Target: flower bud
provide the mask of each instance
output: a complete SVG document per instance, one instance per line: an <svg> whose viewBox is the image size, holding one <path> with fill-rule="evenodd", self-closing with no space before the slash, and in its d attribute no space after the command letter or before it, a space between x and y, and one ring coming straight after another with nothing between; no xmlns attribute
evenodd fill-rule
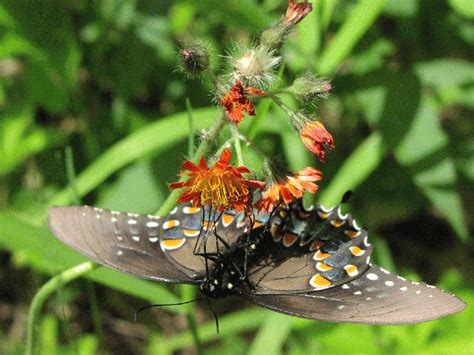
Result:
<svg viewBox="0 0 474 355"><path fill-rule="evenodd" d="M329 92L332 88L331 84L329 80L324 78L318 78L310 73L308 73L295 79L290 87L283 91L286 91L292 93L299 100L304 103L310 103L314 102L317 98L325 98Z"/></svg>
<svg viewBox="0 0 474 355"><path fill-rule="evenodd" d="M326 148L333 149L335 148L335 143L333 137L326 129L322 123L308 117L302 112L292 112L290 115L291 124L295 130L299 133L301 140L308 150L315 154L321 162L324 162Z"/></svg>
<svg viewBox="0 0 474 355"><path fill-rule="evenodd" d="M182 72L191 77L195 77L200 75L208 69L209 65L209 54L206 48L199 44L194 44L194 45L181 49L179 53L181 58L180 68Z"/></svg>
<svg viewBox="0 0 474 355"><path fill-rule="evenodd" d="M289 26L294 26L299 22L305 17L312 11L312 4L305 0L303 2L297 3L293 0L289 0L288 7L284 18L284 22Z"/></svg>
<svg viewBox="0 0 474 355"><path fill-rule="evenodd" d="M287 10L285 16L283 16L280 22L264 31L261 36L260 40L260 44L264 47L270 50L274 49L278 50L281 46L293 27L298 23L312 11L312 4L305 0L298 3L294 0L289 0Z"/></svg>

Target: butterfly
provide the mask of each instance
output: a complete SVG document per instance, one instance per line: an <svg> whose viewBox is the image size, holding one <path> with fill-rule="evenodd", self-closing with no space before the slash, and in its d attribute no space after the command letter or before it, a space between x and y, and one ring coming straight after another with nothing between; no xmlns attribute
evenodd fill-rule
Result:
<svg viewBox="0 0 474 355"><path fill-rule="evenodd" d="M49 212L49 226L55 236L78 252L104 266L151 280L198 285L205 297L218 298L234 295L271 310L299 317L323 321L377 324L403 324L424 322L446 316L463 310L466 304L457 297L434 286L409 280L370 263L373 246L369 243L367 231L359 226L350 214L343 215L339 206L329 209L319 206L307 210L300 199L286 207L281 207L271 214L255 214L253 218L241 213L227 211L218 215L206 209L182 204L163 217L112 211L91 207L52 207Z"/></svg>

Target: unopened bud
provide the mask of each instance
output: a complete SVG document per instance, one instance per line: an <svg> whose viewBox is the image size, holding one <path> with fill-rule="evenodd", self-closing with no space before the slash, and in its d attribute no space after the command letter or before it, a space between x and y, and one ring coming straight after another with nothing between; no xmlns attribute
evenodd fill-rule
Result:
<svg viewBox="0 0 474 355"><path fill-rule="evenodd" d="M181 62L180 69L186 74L191 77L195 77L200 75L208 69L209 65L209 54L206 48L199 44L195 44L191 46L180 50Z"/></svg>
<svg viewBox="0 0 474 355"><path fill-rule="evenodd" d="M310 73L304 75L295 79L290 87L283 91L286 91L292 93L299 100L304 103L313 103L316 99L321 98L325 98L332 88L331 84L329 80L325 78L318 78Z"/></svg>
<svg viewBox="0 0 474 355"><path fill-rule="evenodd" d="M289 0L286 13L277 24L269 28L262 33L260 40L261 45L271 50L275 49L278 50L281 46L293 27L307 16L312 10L312 4L305 0L301 2L297 2L294 0Z"/></svg>

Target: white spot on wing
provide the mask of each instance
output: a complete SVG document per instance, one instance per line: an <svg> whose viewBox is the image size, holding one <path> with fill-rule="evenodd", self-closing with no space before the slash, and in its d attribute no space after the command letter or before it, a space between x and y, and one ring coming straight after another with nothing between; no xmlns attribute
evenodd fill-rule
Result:
<svg viewBox="0 0 474 355"><path fill-rule="evenodd" d="M138 222L137 221L133 219L130 219L126 222L130 225L136 225Z"/></svg>
<svg viewBox="0 0 474 355"><path fill-rule="evenodd" d="M339 206L337 210L337 215L339 219L343 220L347 220L346 219L348 215L346 214L342 214L341 208Z"/></svg>
<svg viewBox="0 0 474 355"><path fill-rule="evenodd" d="M390 287L394 286L394 282L389 280L390 281L386 281L385 284L386 286Z"/></svg>
<svg viewBox="0 0 474 355"><path fill-rule="evenodd" d="M353 219L352 224L355 230L360 231L361 229L359 225L357 223L355 219Z"/></svg>
<svg viewBox="0 0 474 355"><path fill-rule="evenodd" d="M377 275L374 273L369 273L366 275L367 279L368 279L373 281L378 280L378 275Z"/></svg>
<svg viewBox="0 0 474 355"><path fill-rule="evenodd" d="M156 237L150 237L148 238L150 242L154 243L158 241L158 238Z"/></svg>
<svg viewBox="0 0 474 355"><path fill-rule="evenodd" d="M140 241L140 237L136 235L133 235L132 238L134 241L139 242Z"/></svg>
<svg viewBox="0 0 474 355"><path fill-rule="evenodd" d="M363 293L360 291L356 291L355 293L354 291L354 295L360 295Z"/></svg>
<svg viewBox="0 0 474 355"><path fill-rule="evenodd" d="M320 205L319 208L325 213L330 213L332 210L332 208L326 208L322 205Z"/></svg>
<svg viewBox="0 0 474 355"><path fill-rule="evenodd" d="M405 286L403 287L402 288L401 286L400 291L406 291L407 289L407 287Z"/></svg>
<svg viewBox="0 0 474 355"><path fill-rule="evenodd" d="M159 226L159 223L154 221L150 221L146 223L146 226L150 228L155 228Z"/></svg>
<svg viewBox="0 0 474 355"><path fill-rule="evenodd" d="M171 216L172 215L176 213L178 209L178 207L175 207L174 209L170 211Z"/></svg>
<svg viewBox="0 0 474 355"><path fill-rule="evenodd" d="M383 268L380 268L381 271L386 274L390 274L391 273L387 270Z"/></svg>
<svg viewBox="0 0 474 355"><path fill-rule="evenodd" d="M350 289L350 286L346 284L344 284L340 287L343 289Z"/></svg>

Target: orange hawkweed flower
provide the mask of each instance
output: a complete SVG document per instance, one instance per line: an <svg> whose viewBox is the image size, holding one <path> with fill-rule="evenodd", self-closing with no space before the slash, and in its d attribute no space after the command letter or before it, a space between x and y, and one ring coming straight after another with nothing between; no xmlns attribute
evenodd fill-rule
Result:
<svg viewBox="0 0 474 355"><path fill-rule="evenodd" d="M226 93L223 96L220 100L220 103L225 109L226 114L230 121L237 125L242 121L244 116L244 112L251 116L255 115L254 107L252 102L247 96L247 94L252 94L260 96L266 96L265 92L251 87L243 87L240 81L237 81L233 87Z"/></svg>
<svg viewBox="0 0 474 355"><path fill-rule="evenodd" d="M298 172L293 175L289 175L277 182L273 183L263 194L261 199L254 206L261 212L272 212L275 207L281 204L289 204L297 198L301 198L306 190L311 193L315 193L319 187L314 182L322 179L322 173L318 170L312 167L308 167L303 170Z"/></svg>
<svg viewBox="0 0 474 355"><path fill-rule="evenodd" d="M248 207L252 189L263 189L265 184L260 181L245 179L243 175L251 172L247 167L243 166L236 167L229 165L231 157L231 151L226 147L218 160L210 169L205 161L202 157L198 166L190 161L185 161L181 168L187 171L179 173L179 176L186 176L190 178L186 181L182 182L174 182L169 185L171 189L186 188L176 202L180 203L192 202L194 207L203 206L208 206L220 212L225 210L232 209L239 211L244 211Z"/></svg>
<svg viewBox="0 0 474 355"><path fill-rule="evenodd" d="M305 146L318 157L320 161L324 162L325 154L325 150L327 146L331 149L335 148L334 140L332 136L320 122L316 121L306 121L302 127L299 131L300 137Z"/></svg>
<svg viewBox="0 0 474 355"><path fill-rule="evenodd" d="M287 10L285 15L284 20L287 24L291 26L295 25L303 19L308 13L312 11L312 4L305 0L300 3L296 3L295 0L289 0Z"/></svg>

